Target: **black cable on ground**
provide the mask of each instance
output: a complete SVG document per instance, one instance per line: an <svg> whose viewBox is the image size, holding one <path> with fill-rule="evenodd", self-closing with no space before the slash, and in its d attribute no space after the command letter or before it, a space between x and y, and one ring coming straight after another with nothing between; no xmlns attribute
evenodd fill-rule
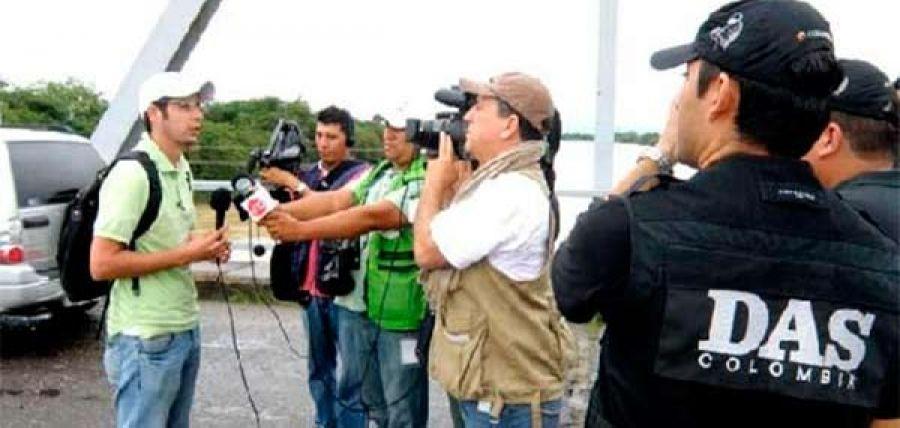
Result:
<svg viewBox="0 0 900 428"><path fill-rule="evenodd" d="M248 229L248 244L251 272L251 281L256 294L268 309L276 321L287 345L293 355L300 359L308 358L308 356L301 354L293 345L288 335L281 319L277 312L271 306L266 295L261 289L256 277L255 264L253 249L253 232L252 234L253 223L251 222ZM256 239L260 239L258 235Z"/></svg>
<svg viewBox="0 0 900 428"><path fill-rule="evenodd" d="M241 379L252 411L253 412L257 428L260 427L259 411L250 391L236 337L235 325L233 313L232 309L224 283L221 267L217 262L218 275L216 281L219 286L228 311L233 348L237 361Z"/></svg>

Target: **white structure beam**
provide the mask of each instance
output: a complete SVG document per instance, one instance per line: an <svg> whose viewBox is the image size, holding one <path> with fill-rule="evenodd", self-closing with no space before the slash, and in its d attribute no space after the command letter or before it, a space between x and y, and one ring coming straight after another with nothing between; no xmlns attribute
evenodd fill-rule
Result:
<svg viewBox="0 0 900 428"><path fill-rule="evenodd" d="M599 0L598 33L598 54L596 116L594 148L594 189L598 191L607 192L612 188L613 160L613 147L615 136L615 88L616 46L618 14L618 0Z"/></svg>
<svg viewBox="0 0 900 428"><path fill-rule="evenodd" d="M90 139L106 162L109 162L120 153L134 146L143 130L143 125L139 120L137 105L138 91L141 83L152 74L164 71L180 71L222 0L170 0L169 4L160 17L142 49L132 65Z"/></svg>

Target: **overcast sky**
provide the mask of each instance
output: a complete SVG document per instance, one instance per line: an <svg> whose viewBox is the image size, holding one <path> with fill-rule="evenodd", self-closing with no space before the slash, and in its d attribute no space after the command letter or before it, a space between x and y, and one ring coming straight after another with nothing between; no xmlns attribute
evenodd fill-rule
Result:
<svg viewBox="0 0 900 428"><path fill-rule="evenodd" d="M386 0L382 1L347 0L309 1L269 0L224 0L184 69L214 79L219 100L245 99L272 95L285 99L304 98L315 110L333 103L348 107L355 116L363 118L409 100L423 116L432 114L439 106L430 100L435 89L454 83L462 76L484 79L499 72L517 70L536 75L548 85L568 131L593 132L597 73L598 0L456 0L451 2ZM0 0L0 77L16 85L73 77L91 85L110 100L167 3L163 0ZM680 86L680 71L654 72L649 68L649 56L657 49L690 41L704 18L723 1L701 0L670 1L619 0L619 25L616 79L616 129L654 131L662 124L668 103ZM831 22L839 56L870 60L894 77L900 73L900 57L897 46L900 0L810 0Z"/></svg>

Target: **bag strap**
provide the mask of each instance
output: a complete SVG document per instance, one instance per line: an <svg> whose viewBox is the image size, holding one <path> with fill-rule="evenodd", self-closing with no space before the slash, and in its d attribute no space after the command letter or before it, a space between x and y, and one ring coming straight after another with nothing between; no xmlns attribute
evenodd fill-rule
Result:
<svg viewBox="0 0 900 428"><path fill-rule="evenodd" d="M144 151L130 151L117 158L115 162L122 160L136 160L143 168L147 176L149 187L148 199L147 204L138 222L128 246L130 251L136 251L136 240L146 233L158 217L159 211L161 205L162 195L161 183L156 165ZM132 291L136 296L140 296L139 277L132 277Z"/></svg>

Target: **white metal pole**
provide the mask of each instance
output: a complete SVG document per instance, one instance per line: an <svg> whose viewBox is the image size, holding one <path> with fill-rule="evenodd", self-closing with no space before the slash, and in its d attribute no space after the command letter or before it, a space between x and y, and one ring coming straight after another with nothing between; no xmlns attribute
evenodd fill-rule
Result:
<svg viewBox="0 0 900 428"><path fill-rule="evenodd" d="M180 71L211 18L215 13L221 0L171 0L152 31L141 51L128 72L90 139L105 161L109 162L124 150L134 145L143 129L143 125L138 120L138 108L137 104L138 88L143 81L154 73L165 71Z"/></svg>
<svg viewBox="0 0 900 428"><path fill-rule="evenodd" d="M612 188L613 146L615 135L614 127L615 117L615 88L616 42L618 14L618 0L599 0L598 31L598 55L596 117L594 148L594 188L599 191L607 192Z"/></svg>

